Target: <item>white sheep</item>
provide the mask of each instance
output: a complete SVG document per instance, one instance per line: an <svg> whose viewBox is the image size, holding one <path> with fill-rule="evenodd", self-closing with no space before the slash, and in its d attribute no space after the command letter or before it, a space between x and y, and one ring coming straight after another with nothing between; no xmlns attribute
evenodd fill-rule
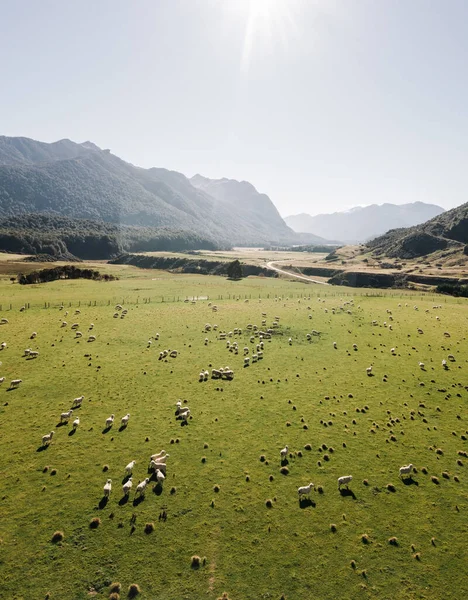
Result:
<svg viewBox="0 0 468 600"><path fill-rule="evenodd" d="M60 423L62 423L66 421L68 422L71 417L73 413L73 409L70 409L69 411L61 413L60 418Z"/></svg>
<svg viewBox="0 0 468 600"><path fill-rule="evenodd" d="M158 483L162 485L165 479L165 476L161 470L157 469L156 469L155 473L156 477Z"/></svg>
<svg viewBox="0 0 468 600"><path fill-rule="evenodd" d="M289 345L292 345L292 339L293 338L289 337L288 342Z"/></svg>
<svg viewBox="0 0 468 600"><path fill-rule="evenodd" d="M8 324L9 322L7 318L4 318L0 319L0 324Z"/></svg>
<svg viewBox="0 0 468 600"><path fill-rule="evenodd" d="M107 479L106 483L104 486L103 491L104 497L109 497L111 493L112 485L112 481L111 479Z"/></svg>
<svg viewBox="0 0 468 600"><path fill-rule="evenodd" d="M172 350L170 353L170 357L172 358L176 358L178 355L178 351L176 350Z"/></svg>
<svg viewBox="0 0 468 600"><path fill-rule="evenodd" d="M76 309L74 314L76 315L81 313L81 310L80 309Z"/></svg>
<svg viewBox="0 0 468 600"><path fill-rule="evenodd" d="M151 460L156 460L162 457L165 457L167 451L163 450L158 453L151 456L150 459ZM168 454L167 456L169 456Z"/></svg>
<svg viewBox="0 0 468 600"><path fill-rule="evenodd" d="M82 402L84 399L84 395L82 395L82 396L74 398L72 405L72 408L76 408L81 407Z"/></svg>
<svg viewBox="0 0 468 600"><path fill-rule="evenodd" d="M123 484L122 488L124 496L128 496L129 495L133 484L132 479L132 477L131 477Z"/></svg>
<svg viewBox="0 0 468 600"><path fill-rule="evenodd" d="M25 349L23 354L24 356L28 356L30 354L31 350L31 348L26 348L28 349Z"/></svg>
<svg viewBox="0 0 468 600"><path fill-rule="evenodd" d="M280 450L280 454L282 462L284 460L285 460L288 454L289 450L288 445L287 445L282 449Z"/></svg>
<svg viewBox="0 0 468 600"><path fill-rule="evenodd" d="M79 323L74 323L71 327L71 329L77 329L79 327Z"/></svg>
<svg viewBox="0 0 468 600"><path fill-rule="evenodd" d="M88 342L92 342L96 340L96 336L92 335L91 334L88 338Z"/></svg>
<svg viewBox="0 0 468 600"><path fill-rule="evenodd" d="M153 461L150 461L149 469L152 471L160 470L163 474L166 474L167 468L167 466L165 462L158 462L151 460Z"/></svg>
<svg viewBox="0 0 468 600"><path fill-rule="evenodd" d="M121 421L121 425L122 427L126 427L128 425L129 417L130 419L130 415L129 413L122 417Z"/></svg>
<svg viewBox="0 0 468 600"><path fill-rule="evenodd" d="M337 349L337 342L333 342L333 345L334 349Z"/></svg>
<svg viewBox="0 0 468 600"><path fill-rule="evenodd" d="M350 482L351 482L353 478L352 475L346 475L348 476L343 476L338 478L338 488L339 490L342 485L346 485L347 489Z"/></svg>
<svg viewBox="0 0 468 600"><path fill-rule="evenodd" d="M302 496L310 496L311 489L315 486L314 485L312 482L310 484L306 486L302 486L298 488L298 492L299 498L300 500Z"/></svg>
<svg viewBox="0 0 468 600"><path fill-rule="evenodd" d="M13 389L18 387L21 382L22 384L22 379L15 379L11 381L10 385L10 389Z"/></svg>
<svg viewBox="0 0 468 600"><path fill-rule="evenodd" d="M37 351L30 350L29 355L32 358L37 358L39 356L39 352Z"/></svg>
<svg viewBox="0 0 468 600"><path fill-rule="evenodd" d="M67 326L67 322L66 321L62 321L61 326L62 328Z"/></svg>
<svg viewBox="0 0 468 600"><path fill-rule="evenodd" d="M81 333L83 332L77 331L75 333L75 337L77 338L81 338L83 334Z"/></svg>
<svg viewBox="0 0 468 600"><path fill-rule="evenodd" d="M130 463L129 462L125 468L126 473L129 475L131 475L134 467L136 463L136 460L132 460Z"/></svg>
<svg viewBox="0 0 468 600"><path fill-rule="evenodd" d="M42 446L44 446L49 445L51 441L54 434L54 431L52 431L48 434L47 434L42 437Z"/></svg>
<svg viewBox="0 0 468 600"><path fill-rule="evenodd" d="M187 423L188 419L189 418L191 413L190 409L188 409L184 412L180 413L180 416L183 422L186 423Z"/></svg>
<svg viewBox="0 0 468 600"><path fill-rule="evenodd" d="M33 333L32 331L32 335L31 333L30 339L32 339L36 338L37 334L38 333L34 331Z"/></svg>
<svg viewBox="0 0 468 600"><path fill-rule="evenodd" d="M7 343L6 342L2 342L0 345L0 350L2 350L6 348L7 347Z"/></svg>
<svg viewBox="0 0 468 600"><path fill-rule="evenodd" d="M0 380L0 384L1 384L5 381L5 377L1 377Z"/></svg>
<svg viewBox="0 0 468 600"><path fill-rule="evenodd" d="M73 422L72 425L74 427L72 428L76 430L80 423L80 419L78 416Z"/></svg>
<svg viewBox="0 0 468 600"><path fill-rule="evenodd" d="M249 366L250 362L250 357L246 356L248 357L244 357L244 366Z"/></svg>
<svg viewBox="0 0 468 600"><path fill-rule="evenodd" d="M447 362L444 358L442 361L442 366L445 368L447 368Z"/></svg>
<svg viewBox="0 0 468 600"><path fill-rule="evenodd" d="M138 484L136 489L136 493L140 495L144 495L145 491L146 488L149 482L149 478L145 478L142 482Z"/></svg>
<svg viewBox="0 0 468 600"><path fill-rule="evenodd" d="M110 417L106 419L105 426L106 428L110 428L113 425L115 416L114 414L110 414L112 415Z"/></svg>
<svg viewBox="0 0 468 600"><path fill-rule="evenodd" d="M367 375L371 375L372 373L372 365L366 368Z"/></svg>
<svg viewBox="0 0 468 600"><path fill-rule="evenodd" d="M403 475L409 475L411 476L413 468L413 464L411 464L404 466L400 467L399 471L399 475L402 479Z"/></svg>
<svg viewBox="0 0 468 600"><path fill-rule="evenodd" d="M425 364L423 362L419 362L419 366L422 370L423 369L425 368Z"/></svg>

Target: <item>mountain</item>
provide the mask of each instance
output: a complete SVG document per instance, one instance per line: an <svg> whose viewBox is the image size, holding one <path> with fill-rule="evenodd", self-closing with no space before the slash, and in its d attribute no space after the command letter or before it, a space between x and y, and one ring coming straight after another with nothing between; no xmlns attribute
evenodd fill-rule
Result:
<svg viewBox="0 0 468 600"><path fill-rule="evenodd" d="M288 228L267 196L260 194L248 183L231 182L241 187L236 200L229 194L223 199L217 198L193 183L182 174L161 168L143 169L122 160L107 150L103 150L91 142L79 144L66 139L50 144L29 139L0 136L0 216L9 217L34 213L105 222L114 224L183 230L199 236L219 245L294 244L297 240L295 233Z"/></svg>
<svg viewBox="0 0 468 600"><path fill-rule="evenodd" d="M463 249L466 255L468 250L468 202L458 207L443 213L418 226L408 228L391 230L367 243L367 247L377 255L384 255L389 257L406 259L429 255L438 250L453 249Z"/></svg>
<svg viewBox="0 0 468 600"><path fill-rule="evenodd" d="M348 211L313 216L302 214L286 217L285 221L295 232L311 232L329 239L337 239L347 243L363 242L371 238L384 233L390 229L413 226L424 222L444 212L444 208L435 205L417 202L400 205L386 203L381 205L374 204L366 207L356 207Z"/></svg>

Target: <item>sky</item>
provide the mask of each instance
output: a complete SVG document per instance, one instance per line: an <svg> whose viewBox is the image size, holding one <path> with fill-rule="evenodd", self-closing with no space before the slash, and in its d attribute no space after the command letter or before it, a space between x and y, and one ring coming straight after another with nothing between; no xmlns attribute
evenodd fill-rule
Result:
<svg viewBox="0 0 468 600"><path fill-rule="evenodd" d="M28 137L47 142L67 138L80 142L88 140L141 167L163 167L191 175L251 181L260 192L267 193L283 216L304 212L312 214L345 210L357 205L422 201L452 208L467 201L468 165L468 1L462 0L81 0L0 0L0 135Z"/></svg>

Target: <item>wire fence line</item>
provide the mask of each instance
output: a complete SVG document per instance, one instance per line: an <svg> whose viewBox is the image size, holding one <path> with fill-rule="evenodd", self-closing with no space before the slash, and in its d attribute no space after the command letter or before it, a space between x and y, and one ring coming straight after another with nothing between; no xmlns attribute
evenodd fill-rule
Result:
<svg viewBox="0 0 468 600"><path fill-rule="evenodd" d="M209 302L232 300L238 301L255 300L268 300L273 299L279 301L294 300L311 300L315 298L372 298L393 297L391 298L429 300L438 304L447 302L448 297L439 295L416 292L410 293L402 293L395 290L374 290L363 293L358 292L352 293L344 290L318 292L307 294L295 292L289 293L281 291L264 294L227 294L178 296L174 295L160 295L148 297L114 297L110 299L86 300L71 300L64 302L53 301L16 303L10 302L0 302L0 312L13 311L17 310L21 311L36 309L95 307L112 306L119 304L123 306L174 303L186 303L202 301ZM463 303L463 298L450 297L451 301L458 304Z"/></svg>

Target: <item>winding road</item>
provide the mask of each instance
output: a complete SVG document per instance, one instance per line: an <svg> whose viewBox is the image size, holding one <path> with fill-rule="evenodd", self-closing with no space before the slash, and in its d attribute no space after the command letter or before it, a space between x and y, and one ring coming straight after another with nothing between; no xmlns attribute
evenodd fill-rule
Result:
<svg viewBox="0 0 468 600"><path fill-rule="evenodd" d="M264 265L269 269L285 275L306 281L310 283L314 283L324 285L330 285L324 281L319 281L306 276L297 274L292 272L286 271L275 266L274 267L274 262L268 262Z"/></svg>

